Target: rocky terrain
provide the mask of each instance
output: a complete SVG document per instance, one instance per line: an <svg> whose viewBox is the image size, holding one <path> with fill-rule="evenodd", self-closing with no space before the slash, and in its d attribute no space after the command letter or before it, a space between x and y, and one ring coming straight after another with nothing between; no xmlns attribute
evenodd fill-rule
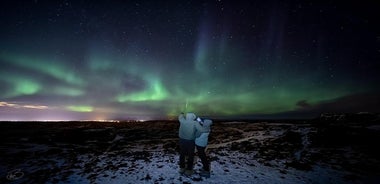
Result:
<svg viewBox="0 0 380 184"><path fill-rule="evenodd" d="M0 133L2 137L0 144L0 183L229 183L233 182L248 183L380 183L380 152L377 147L380 140L380 129L379 116L375 114L323 114L320 118L309 120L243 121L218 121L214 122L207 151L211 160L211 178L203 178L196 176L188 178L178 174L178 129L179 125L177 121L121 122L0 122ZM195 170L201 169L201 164L198 158Z"/></svg>

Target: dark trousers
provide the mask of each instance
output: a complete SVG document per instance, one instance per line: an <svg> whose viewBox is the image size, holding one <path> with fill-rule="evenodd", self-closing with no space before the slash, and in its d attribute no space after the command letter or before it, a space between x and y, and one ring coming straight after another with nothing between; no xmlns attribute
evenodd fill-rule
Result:
<svg viewBox="0 0 380 184"><path fill-rule="evenodd" d="M179 157L180 164L179 162L180 168L185 168L188 170L192 170L193 168L194 157L194 153L195 145L194 140L192 140L180 139L180 144L179 142L180 148L180 159ZM186 163L186 159L187 157L187 161Z"/></svg>
<svg viewBox="0 0 380 184"><path fill-rule="evenodd" d="M205 148L207 147L203 147L196 145L198 156L200 157L203 167L204 170L206 171L210 171L210 166L208 158L205 153Z"/></svg>

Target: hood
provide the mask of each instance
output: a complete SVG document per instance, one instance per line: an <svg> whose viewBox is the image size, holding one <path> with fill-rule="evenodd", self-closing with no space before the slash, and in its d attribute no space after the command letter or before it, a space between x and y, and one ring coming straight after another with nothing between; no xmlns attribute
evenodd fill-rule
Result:
<svg viewBox="0 0 380 184"><path fill-rule="evenodd" d="M212 120L208 119L205 119L203 122L203 126L208 127L210 127L212 124Z"/></svg>
<svg viewBox="0 0 380 184"><path fill-rule="evenodd" d="M197 116L193 113L187 113L186 116L186 120L194 120L196 117Z"/></svg>

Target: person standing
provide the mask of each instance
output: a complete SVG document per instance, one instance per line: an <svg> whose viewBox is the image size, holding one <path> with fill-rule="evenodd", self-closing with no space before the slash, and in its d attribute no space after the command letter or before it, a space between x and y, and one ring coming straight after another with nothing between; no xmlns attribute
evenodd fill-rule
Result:
<svg viewBox="0 0 380 184"><path fill-rule="evenodd" d="M202 168L200 175L208 178L209 176L210 178L210 163L208 158L206 155L205 150L208 143L208 138L211 130L210 127L212 124L212 120L206 119L205 119L202 121L198 116L197 121L197 123L195 125L196 129L196 133L195 144L197 149L198 155L200 158L203 166L203 170Z"/></svg>
<svg viewBox="0 0 380 184"><path fill-rule="evenodd" d="M182 113L181 113L178 118L179 122L180 122L179 133L179 138L180 138L179 142L180 152L179 161L180 169L179 173L189 176L193 174L193 168L195 144L195 123L197 123L196 119L195 121L196 115L193 113L187 113L186 116Z"/></svg>

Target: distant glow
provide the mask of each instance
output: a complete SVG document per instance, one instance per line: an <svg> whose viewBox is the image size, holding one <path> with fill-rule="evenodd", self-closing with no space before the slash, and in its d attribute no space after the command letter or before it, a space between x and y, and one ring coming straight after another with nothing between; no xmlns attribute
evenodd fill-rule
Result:
<svg viewBox="0 0 380 184"><path fill-rule="evenodd" d="M82 122L111 122L118 123L121 121L119 120L111 120L105 119L99 120L101 119L97 119L95 120L79 120Z"/></svg>

